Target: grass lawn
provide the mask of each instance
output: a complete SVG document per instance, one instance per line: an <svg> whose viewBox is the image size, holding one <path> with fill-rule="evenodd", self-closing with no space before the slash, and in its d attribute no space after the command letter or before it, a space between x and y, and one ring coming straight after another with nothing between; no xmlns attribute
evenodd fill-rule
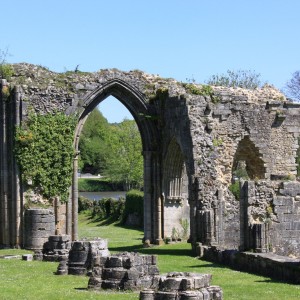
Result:
<svg viewBox="0 0 300 300"><path fill-rule="evenodd" d="M187 271L194 272L209 273L213 275L213 284L221 286L224 292L224 299L229 300L244 300L242 299L265 300L300 299L300 285L294 285L277 282L265 277L234 271L228 268L212 263L200 260L191 256L190 245L185 243L172 244L145 249L141 248L141 240L144 234L140 231L128 228L124 228L114 224L102 224L89 219L87 215L81 214L79 217L79 233L80 237L100 237L109 239L109 250L113 252L136 250L145 254L157 254L159 267L161 273L165 273L171 271ZM88 277L73 276L58 276L53 274L57 268L58 263L40 262L35 261L28 262L15 259L9 260L0 259L0 299L41 299L45 300L50 299L100 299L111 300L118 299L122 300L133 299L138 299L138 293L100 292L86 291ZM19 250L0 250L0 255L29 253L29 251Z"/></svg>

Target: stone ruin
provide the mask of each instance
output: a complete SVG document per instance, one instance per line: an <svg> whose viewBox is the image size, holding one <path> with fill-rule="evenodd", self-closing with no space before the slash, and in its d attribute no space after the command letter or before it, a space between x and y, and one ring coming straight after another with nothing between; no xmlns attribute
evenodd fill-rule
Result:
<svg viewBox="0 0 300 300"><path fill-rule="evenodd" d="M217 286L210 286L212 276L208 274L203 274L184 272L174 272L163 275L159 275L159 270L157 264L157 256L153 255L143 255L136 253L128 252L118 253L111 256L107 248L107 240L101 239L90 241L76 241L71 243L71 249L68 249L69 242L67 237L63 236L51 236L46 244L45 242L45 249L49 250L43 254L44 260L51 261L59 261L59 265L56 274L59 275L89 275L88 290L109 290L139 291L141 300L202 300L222 300L223 293L221 288ZM55 248L50 249L50 246Z"/></svg>
<svg viewBox="0 0 300 300"><path fill-rule="evenodd" d="M172 272L165 275L162 275L159 279L158 286L152 289L145 289L140 292L140 300L223 300L223 292L221 288L217 286L210 286L211 280L211 275L207 274L203 274L186 272Z"/></svg>
<svg viewBox="0 0 300 300"><path fill-rule="evenodd" d="M128 290L132 291L141 290L140 295L140 300L221 300L223 299L223 293L221 288L217 286L210 286L212 276L208 274L203 274L184 272L174 272L159 276L159 270L157 266L157 257L154 255L142 255L135 253L125 252L106 257L102 257L96 261L91 274L88 285L88 289L97 290L113 289L114 290Z"/></svg>
<svg viewBox="0 0 300 300"><path fill-rule="evenodd" d="M98 290L103 289L140 290L144 288L149 288L157 286L159 271L157 265L157 257L153 255L142 255L135 253L124 252L124 253L115 254L111 256L99 258L94 267L88 284L88 288Z"/></svg>
<svg viewBox="0 0 300 300"><path fill-rule="evenodd" d="M0 124L0 144L3 149L0 154L0 176L2 180L0 194L0 245L4 247L25 247L36 249L36 243L45 238L43 230L27 230L26 224L31 218L24 217L26 209L24 205L29 203L25 197L28 186L22 182L13 150L14 136L12 129L21 124L25 124L30 109L39 114L43 114L58 111L78 116L74 142L73 183L68 203L59 205L55 213L55 230L71 236L72 241L78 240L78 201L77 171L78 163L78 144L81 130L87 117L95 107L109 96L114 96L128 108L138 125L143 145L144 167L144 245L160 244L181 228L180 220L186 220L188 225L186 233L196 254L199 245L212 249L268 252L291 257L300 257L300 164L300 103L294 103L273 87L268 85L252 90L178 82L170 77L166 79L136 70L125 72L115 69L102 70L92 73L73 72L55 73L41 67L28 64L14 64L14 74L9 81L0 80L1 118L6 121ZM239 193L233 193L233 185L240 182ZM47 227L48 235L55 235L52 225ZM9 96L2 92L10 90ZM29 232L34 233L30 241Z"/></svg>

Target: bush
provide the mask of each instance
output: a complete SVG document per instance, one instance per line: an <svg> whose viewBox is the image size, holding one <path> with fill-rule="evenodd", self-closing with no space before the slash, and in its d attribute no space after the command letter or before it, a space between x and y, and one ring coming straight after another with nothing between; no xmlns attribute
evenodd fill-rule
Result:
<svg viewBox="0 0 300 300"><path fill-rule="evenodd" d="M139 225L142 226L143 224L143 203L144 193L138 190L131 190L126 193L125 206L123 217L123 222L127 222L126 221L129 215L134 214L138 215L139 216L141 221Z"/></svg>
<svg viewBox="0 0 300 300"><path fill-rule="evenodd" d="M81 211L89 210L93 208L93 201L87 198L80 196L79 195L78 202L78 213L83 212Z"/></svg>
<svg viewBox="0 0 300 300"><path fill-rule="evenodd" d="M238 179L237 181L236 181L232 184L229 186L229 189L232 193L236 199L236 200L240 200L240 183Z"/></svg>
<svg viewBox="0 0 300 300"><path fill-rule="evenodd" d="M103 219L108 219L111 221L117 221L117 220L121 221L123 217L124 208L125 204L125 200L120 198L121 199L117 200L112 198L104 198L102 199L93 201L93 206L91 210L91 214L93 218L98 217L96 218Z"/></svg>
<svg viewBox="0 0 300 300"><path fill-rule="evenodd" d="M255 89L261 86L262 84L260 80L260 74L256 73L255 71L249 70L239 70L235 71L231 70L227 70L227 74L223 74L219 75L219 74L211 76L207 82L208 85L219 86L234 87L238 87L250 89Z"/></svg>

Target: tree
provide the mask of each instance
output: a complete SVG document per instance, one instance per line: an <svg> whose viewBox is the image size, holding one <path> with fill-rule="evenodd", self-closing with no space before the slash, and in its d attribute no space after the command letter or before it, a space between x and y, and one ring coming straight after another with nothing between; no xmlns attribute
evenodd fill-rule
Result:
<svg viewBox="0 0 300 300"><path fill-rule="evenodd" d="M284 91L288 97L292 98L293 100L300 101L300 71L295 71L297 72L294 72L291 79L287 82L285 86Z"/></svg>
<svg viewBox="0 0 300 300"><path fill-rule="evenodd" d="M13 70L11 66L7 64L7 63L6 59L9 54L7 49L4 51L0 49L0 79L8 79L8 81L13 74Z"/></svg>
<svg viewBox="0 0 300 300"><path fill-rule="evenodd" d="M250 89L255 89L261 86L260 75L254 71L248 70L239 70L235 71L231 70L227 70L227 74L222 74L212 75L208 80L206 83L209 85L219 86L234 87L238 87Z"/></svg>
<svg viewBox="0 0 300 300"><path fill-rule="evenodd" d="M143 165L142 148L141 137L135 121L126 119L119 124L112 125L110 133L110 137L108 143L109 152L107 153L106 162L106 169L105 174L114 182L122 182L126 191L133 188L141 188L143 181Z"/></svg>
<svg viewBox="0 0 300 300"><path fill-rule="evenodd" d="M85 123L82 130L79 143L80 157L80 168L85 172L89 172L95 174L102 173L105 168L107 145L105 141L108 139L109 133L109 124L106 119L98 109L94 109L90 114Z"/></svg>

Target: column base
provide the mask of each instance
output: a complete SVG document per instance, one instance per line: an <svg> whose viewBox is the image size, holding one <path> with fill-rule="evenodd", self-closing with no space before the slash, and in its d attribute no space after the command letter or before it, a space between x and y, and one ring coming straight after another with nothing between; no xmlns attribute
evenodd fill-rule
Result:
<svg viewBox="0 0 300 300"><path fill-rule="evenodd" d="M156 239L155 242L156 245L163 245L164 244L164 240L162 239Z"/></svg>

